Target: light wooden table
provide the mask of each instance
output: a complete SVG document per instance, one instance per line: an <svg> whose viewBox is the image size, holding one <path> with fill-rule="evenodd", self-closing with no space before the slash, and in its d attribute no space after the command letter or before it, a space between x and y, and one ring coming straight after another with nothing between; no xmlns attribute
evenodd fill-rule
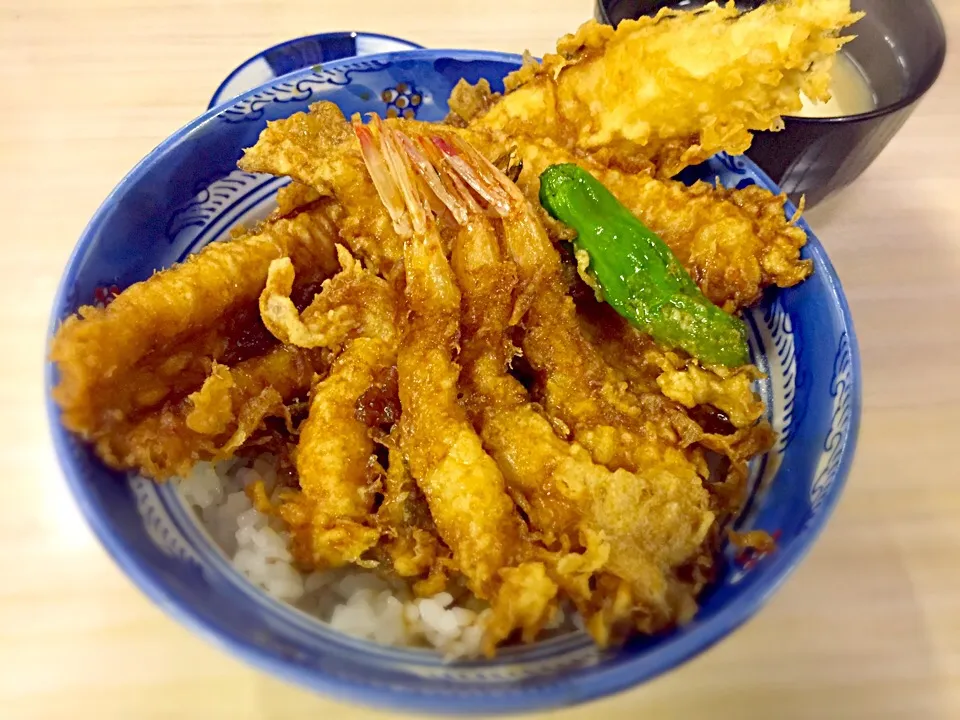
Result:
<svg viewBox="0 0 960 720"><path fill-rule="evenodd" d="M123 174L163 138L199 113L224 75L240 60L278 41L321 30L362 29L407 37L429 46L541 51L592 14L590 0L418 0L351 3L253 0L1 0L0 5L0 103L0 201L3 205L2 290L3 344L0 381L0 718L217 718L246 719L383 717L377 713L336 704L260 674L188 633L147 601L106 557L72 505L50 449L41 393L41 368L48 310L62 266L87 219ZM851 189L809 215L843 278L859 331L867 391L858 459L843 502L810 557L760 616L719 646L669 676L610 700L550 715L558 720L588 717L733 720L783 718L960 718L960 383L956 370L960 353L960 57L953 51L938 86L876 165ZM940 0L949 30L960 33L960 1Z"/></svg>

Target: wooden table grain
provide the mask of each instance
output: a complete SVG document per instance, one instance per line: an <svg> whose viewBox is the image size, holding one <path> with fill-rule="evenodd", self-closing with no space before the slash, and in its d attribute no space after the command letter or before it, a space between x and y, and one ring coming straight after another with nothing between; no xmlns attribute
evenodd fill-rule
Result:
<svg viewBox="0 0 960 720"><path fill-rule="evenodd" d="M84 526L56 467L47 432L41 382L47 316L62 267L89 216L124 173L162 139L199 113L224 75L239 61L278 41L321 30L359 29L398 35L430 46L542 51L592 14L590 0L421 0L338 3L298 0L0 0L0 194L5 228L0 255L3 328L0 381L0 718L221 718L261 720L314 717L356 720L386 715L321 698L255 671L185 630L152 605L117 569ZM938 86L876 164L853 187L809 214L843 280L859 331L865 379L864 415L858 457L841 505L811 555L765 610L726 641L668 676L609 700L548 715L558 720L593 717L732 720L780 718L960 718L960 475L955 444L960 442L960 386L956 370L960 353L960 143L960 60L954 46ZM940 1L950 33L960 32L960 1Z"/></svg>

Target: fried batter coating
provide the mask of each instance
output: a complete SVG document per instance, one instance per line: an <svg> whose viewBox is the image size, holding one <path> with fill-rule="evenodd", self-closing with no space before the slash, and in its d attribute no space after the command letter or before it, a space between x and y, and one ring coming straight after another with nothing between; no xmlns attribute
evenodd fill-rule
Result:
<svg viewBox="0 0 960 720"><path fill-rule="evenodd" d="M665 397L691 410L708 404L723 413L724 420L732 425L730 429L750 427L763 415L764 404L753 390L753 383L762 376L758 369L750 365L734 369L719 367L705 368L684 353L662 349L648 336L634 328L608 305L597 301L581 288L577 302L577 308L582 327L591 344L599 349L603 357L625 377L633 390L645 392L662 392Z"/></svg>
<svg viewBox="0 0 960 720"><path fill-rule="evenodd" d="M327 375L312 391L308 418L301 429L295 460L301 491L283 495L277 511L291 529L293 556L301 566L322 569L363 562L362 556L377 544L380 536L372 511L380 473L373 465L374 444L366 424L356 416L357 402L373 383L377 375L394 364L400 315L394 293L386 281L361 267L344 248L338 247L342 271L326 282L312 303L300 315L286 294L293 285L292 266L285 258L273 261L260 302L264 322L282 341L307 347L343 348Z"/></svg>
<svg viewBox="0 0 960 720"><path fill-rule="evenodd" d="M439 560L449 558L449 551L437 537L436 528L425 499L409 470L399 446L399 438L390 438L387 442L389 462L383 489L384 499L377 513L377 520L383 534L387 536L386 551L396 573L402 577L420 577L424 579L413 586L418 594L431 595L441 591L446 583L447 564Z"/></svg>
<svg viewBox="0 0 960 720"><path fill-rule="evenodd" d="M231 367L216 364L201 388L183 400L167 403L134 422L122 432L113 431L97 439L95 446L98 455L108 466L121 470L134 470L158 480L187 475L197 461L227 458L258 428L265 417L286 415L286 404L307 394L313 374L325 370L327 363L320 352L286 347L278 347L262 356L252 358Z"/></svg>
<svg viewBox="0 0 960 720"><path fill-rule="evenodd" d="M310 113L297 113L285 119L270 122L254 146L246 150L238 166L249 172L262 172L291 177L322 195L336 197L346 213L340 225L341 237L352 253L361 259L370 270L392 281L402 276L402 268L397 265L402 259L402 240L394 230L390 218L379 201L370 175L365 168L357 140L339 108L330 102L318 102L310 107Z"/></svg>
<svg viewBox="0 0 960 720"><path fill-rule="evenodd" d="M690 409L700 405L711 405L724 413L734 427L741 428L752 426L762 415L764 408L763 403L753 393L752 386L759 373L751 366L730 373L718 374L722 370L716 367L711 373L702 368L694 361L689 361L683 369L668 369L656 379L664 395Z"/></svg>
<svg viewBox="0 0 960 720"><path fill-rule="evenodd" d="M457 398L459 371L452 358L459 333L460 292L447 259L433 214L393 131L376 123L372 129L358 125L354 127L383 203L395 220L395 230L405 237L406 298L412 317L398 354L399 387L402 410L400 442L410 470L424 494L440 536L449 547L471 590L480 598L491 600L493 613L485 629L485 649L489 653L516 628L531 640L555 611L557 586L548 576L542 562L532 560L535 554L525 534L497 463L486 453Z"/></svg>
<svg viewBox="0 0 960 720"><path fill-rule="evenodd" d="M677 603L677 618L684 618L683 609L693 610L695 597L713 577L724 528L737 516L746 498L750 459L770 449L775 439L775 434L767 421L755 419L764 406L747 380L757 374L753 367L738 369L725 378L677 354L658 348L652 340L632 327L608 305L600 303L584 291L578 301L578 313L591 344L599 348L604 358L627 378L631 388L643 388L644 397L657 398L678 435L677 441L703 480L710 495L709 507L715 518L696 557L683 565L683 586L670 592ZM697 393L687 392L690 383L686 367L695 367ZM723 405L739 422L738 428L717 405ZM664 396L655 395L662 382ZM670 400L686 401L686 407Z"/></svg>
<svg viewBox="0 0 960 720"><path fill-rule="evenodd" d="M305 206L312 204L322 197L321 193L313 188L296 181L294 181L278 190L276 197L277 207L271 215L271 219L277 219L289 216Z"/></svg>
<svg viewBox="0 0 960 720"><path fill-rule="evenodd" d="M81 307L77 315L67 318L55 334L50 355L59 368L60 380L53 394L62 411L64 425L90 441L112 432L119 432L143 410L160 404L171 395L192 390L202 381L209 367L197 357L217 357L229 344L223 336L230 317L255 301L262 288L271 260L287 255L316 277L333 268L333 240L323 219L325 208L318 208L263 226L258 234L211 244L182 263L126 289L108 307Z"/></svg>
<svg viewBox="0 0 960 720"><path fill-rule="evenodd" d="M312 323L302 318L291 296L295 279L295 270L289 258L282 258L271 262L265 287L259 299L261 319L268 330L282 343L307 348L334 348L342 342L349 331L358 325L357 308L349 305L331 307L321 318L322 322ZM343 248L338 246L341 262L347 273L344 278L352 272L353 259ZM319 311L311 306L309 315L317 315Z"/></svg>
<svg viewBox="0 0 960 720"><path fill-rule="evenodd" d="M597 300L591 288L583 283L571 281L569 285L576 304L577 314L584 336L591 345L596 348L602 359L627 382L633 392L641 394L660 392L657 379L663 371L664 351L659 348L651 337L639 331L609 305L604 302Z"/></svg>
<svg viewBox="0 0 960 720"><path fill-rule="evenodd" d="M756 454L766 451L772 444L774 434L768 423L760 419L764 406L751 385L761 375L753 365L735 369L701 367L696 361L681 353L661 349L647 336L637 330L607 304L596 301L592 294L581 288L576 290L578 317L589 343L598 349L604 359L626 379L631 389L648 398L655 398L679 436L678 441L682 447L690 449L698 445L727 457L732 462L730 482L740 489L748 474L747 461ZM710 476L705 470L701 474L705 479Z"/></svg>
<svg viewBox="0 0 960 720"><path fill-rule="evenodd" d="M850 0L784 0L741 15L731 2L722 7L714 3L696 12L663 10L656 16L621 22L616 29L590 21L558 42L556 55L547 55L542 63L530 62L506 79L507 93L482 112L483 103L475 101L460 110L463 114L482 109L471 125L509 136L548 137L562 145L587 152L602 151L605 158L650 159L661 176L671 177L688 165L699 163L721 150L740 155L749 147L754 131L781 129L781 117L801 110L801 91L814 100L829 100L830 76L834 55L849 38L839 37L843 29L861 17L850 10Z"/></svg>

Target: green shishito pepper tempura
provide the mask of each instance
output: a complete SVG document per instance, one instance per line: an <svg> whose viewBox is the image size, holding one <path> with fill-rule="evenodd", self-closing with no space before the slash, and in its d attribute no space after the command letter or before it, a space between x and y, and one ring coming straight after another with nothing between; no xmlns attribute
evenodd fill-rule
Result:
<svg viewBox="0 0 960 720"><path fill-rule="evenodd" d="M740 319L723 311L706 298L666 244L627 209L590 173L571 163L549 166L541 175L540 202L550 215L577 231L574 247L589 254L589 269L605 300L637 328L649 334L662 346L681 349L708 365L739 366L750 362L745 326Z"/></svg>

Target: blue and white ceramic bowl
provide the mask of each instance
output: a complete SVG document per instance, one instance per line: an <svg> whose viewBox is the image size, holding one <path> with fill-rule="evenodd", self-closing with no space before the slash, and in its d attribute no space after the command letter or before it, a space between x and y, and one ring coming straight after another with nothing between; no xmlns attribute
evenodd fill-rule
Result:
<svg viewBox="0 0 960 720"><path fill-rule="evenodd" d="M804 253L815 262L815 275L798 287L769 295L748 317L754 359L768 376L759 385L780 438L775 448L754 466L755 487L739 529L764 529L779 537L779 549L765 557L742 557L728 547L720 580L703 598L701 611L689 625L661 637L636 639L621 649L600 653L585 635L573 634L524 648L505 649L495 660L445 664L429 652L386 648L343 636L257 590L233 570L171 488L135 480L105 468L88 449L60 425L56 406L47 397L55 446L70 487L88 521L114 559L141 588L173 617L249 662L302 685L349 700L407 711L462 713L518 711L563 706L612 693L654 677L709 647L743 623L764 603L806 554L836 503L852 462L860 417L861 389L857 346L849 311L836 275L821 245L805 224L810 239ZM486 77L496 88L505 74L519 66L521 57L488 52L423 50L335 61L287 75L208 112L164 141L116 187L87 227L64 273L53 311L52 326L110 286L126 287L224 235L233 225L265 215L284 180L236 170L242 149L253 144L268 120L285 117L320 99L336 102L345 113L400 111L431 122L445 117L447 94L461 77L473 82ZM719 156L686 174L738 188L755 183L777 191L769 179L745 159ZM47 367L47 388L55 384L55 368Z"/></svg>

